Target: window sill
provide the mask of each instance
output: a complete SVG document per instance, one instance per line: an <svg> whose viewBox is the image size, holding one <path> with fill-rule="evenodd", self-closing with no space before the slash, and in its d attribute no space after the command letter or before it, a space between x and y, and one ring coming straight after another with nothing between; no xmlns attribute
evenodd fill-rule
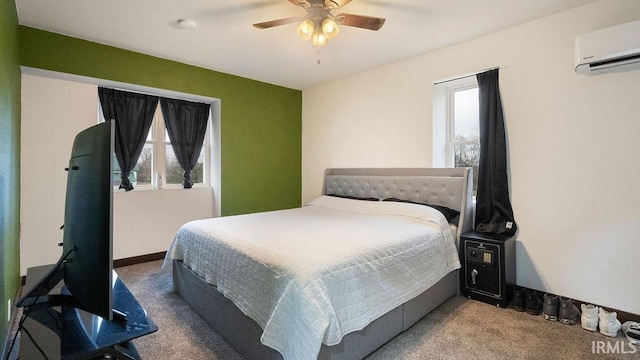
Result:
<svg viewBox="0 0 640 360"><path fill-rule="evenodd" d="M131 192L137 192L158 191L162 191L169 190L167 191L178 190L190 190L184 188L180 186L172 186L160 188L157 188L149 186L140 186L134 188ZM213 188L209 185L194 185L191 189L202 189ZM114 193L124 193L127 191L120 189L116 186L113 190Z"/></svg>

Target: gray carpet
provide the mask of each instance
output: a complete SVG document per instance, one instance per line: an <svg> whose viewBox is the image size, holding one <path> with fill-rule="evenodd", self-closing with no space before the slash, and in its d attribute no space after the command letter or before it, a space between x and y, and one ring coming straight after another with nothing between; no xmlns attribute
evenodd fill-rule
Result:
<svg viewBox="0 0 640 360"><path fill-rule="evenodd" d="M578 325L571 326L544 320L542 316L534 316L500 308L460 297L453 297L432 312L407 331L397 337L369 356L366 360L399 359L608 359L640 359L640 347L629 346L621 332L616 339L585 331ZM117 273L153 318L159 328L159 332L133 341L143 359L238 360L243 359L223 338L214 331L172 290L171 269L160 269L161 261L156 261L116 269Z"/></svg>

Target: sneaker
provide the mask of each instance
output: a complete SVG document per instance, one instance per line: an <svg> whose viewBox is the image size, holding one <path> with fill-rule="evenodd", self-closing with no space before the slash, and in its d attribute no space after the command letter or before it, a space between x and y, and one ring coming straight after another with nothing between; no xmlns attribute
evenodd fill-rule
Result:
<svg viewBox="0 0 640 360"><path fill-rule="evenodd" d="M561 296L560 298L559 317L559 321L564 324L571 325L578 323L580 316L580 311L570 298L566 298Z"/></svg>
<svg viewBox="0 0 640 360"><path fill-rule="evenodd" d="M582 304L581 307L582 313L581 318L581 322L582 328L591 331L595 332L597 330L599 321L598 314L598 307L591 304Z"/></svg>
<svg viewBox="0 0 640 360"><path fill-rule="evenodd" d="M600 319L599 323L600 333L604 334L604 335L612 337L616 337L618 332L621 328L621 324L617 317L617 312L608 312L601 307L599 310L599 319Z"/></svg>
<svg viewBox="0 0 640 360"><path fill-rule="evenodd" d="M546 320L553 321L558 321L559 300L558 296L546 293L545 293L543 301L543 315Z"/></svg>
<svg viewBox="0 0 640 360"><path fill-rule="evenodd" d="M525 291L525 310L528 314L535 315L539 315L541 311L542 307L542 301L535 290L527 289Z"/></svg>
<svg viewBox="0 0 640 360"><path fill-rule="evenodd" d="M516 286L514 286L514 294L512 302L512 307L515 311L524 312L525 310L525 300L524 289L520 287Z"/></svg>
<svg viewBox="0 0 640 360"><path fill-rule="evenodd" d="M638 322L628 321L622 324L621 328L627 339L630 344L640 345L640 325Z"/></svg>

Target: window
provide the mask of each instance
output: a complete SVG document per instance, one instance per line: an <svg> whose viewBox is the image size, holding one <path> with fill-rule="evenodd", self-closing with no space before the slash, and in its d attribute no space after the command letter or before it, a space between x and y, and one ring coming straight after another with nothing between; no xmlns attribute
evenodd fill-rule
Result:
<svg viewBox="0 0 640 360"><path fill-rule="evenodd" d="M476 79L472 76L436 84L434 90L434 166L459 167L473 167L474 185L473 191L475 197L477 186L477 177L480 151L479 130L479 114L478 87Z"/></svg>
<svg viewBox="0 0 640 360"><path fill-rule="evenodd" d="M136 166L140 169L137 174L138 181L138 185L147 186L157 188L182 188L183 178L184 171L177 160L167 132L164 123L164 119L159 105L158 105L144 148ZM195 186L208 184L207 172L209 141L208 133L205 137L202 149L197 163L190 175ZM209 125L206 132L209 133Z"/></svg>
<svg viewBox="0 0 640 360"><path fill-rule="evenodd" d="M136 189L182 188L184 171L177 160L165 127L161 109L158 104L145 144L137 163L129 176L130 180ZM208 170L210 147L209 134L211 121L209 121L204 141L198 162L191 172L191 178L195 186L209 185ZM114 156L114 186L118 187L120 183L120 169Z"/></svg>
<svg viewBox="0 0 640 360"><path fill-rule="evenodd" d="M456 88L449 89L449 93L448 100L449 104L448 129L448 162L450 166L457 167L472 167L474 176L474 194L475 196L477 185L477 176L480 152L479 127L478 90L477 84L472 87Z"/></svg>

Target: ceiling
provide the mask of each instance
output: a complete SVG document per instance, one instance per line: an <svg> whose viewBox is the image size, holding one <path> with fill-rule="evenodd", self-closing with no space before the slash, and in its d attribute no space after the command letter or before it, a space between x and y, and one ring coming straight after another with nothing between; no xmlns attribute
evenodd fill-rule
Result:
<svg viewBox="0 0 640 360"><path fill-rule="evenodd" d="M251 24L291 16L303 16L305 11L284 0L38 0L16 0L19 24L84 39L295 89L304 89L418 55L595 1L589 0L354 0L343 8L332 11L387 18L384 26L378 32L343 26L339 35L316 53L316 49L296 35L296 23L263 30L256 29ZM194 20L199 25L194 29L179 28L176 21L182 18Z"/></svg>

